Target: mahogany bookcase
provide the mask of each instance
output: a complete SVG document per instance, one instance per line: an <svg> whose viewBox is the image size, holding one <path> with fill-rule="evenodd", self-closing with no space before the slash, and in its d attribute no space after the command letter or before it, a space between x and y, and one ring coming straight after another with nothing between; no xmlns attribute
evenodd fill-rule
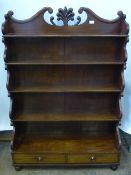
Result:
<svg viewBox="0 0 131 175"><path fill-rule="evenodd" d="M120 100L124 87L124 81L123 74L127 59L126 46L128 38L129 27L125 20L126 16L119 10L117 18L111 21L101 18L95 14L92 10L83 7L78 10L79 14L85 12L87 15L87 20L82 24L80 14L76 19L72 8L58 9L57 18L57 23L53 16L50 17L50 24L45 21L44 16L45 12L52 13L53 11L50 7L45 7L32 17L26 20L17 20L12 17L13 12L9 11L5 16L5 21L2 26L3 40L5 47L4 59L8 75L7 82L7 87L11 101L10 114L11 123L14 127L14 135L11 147L13 164L17 170L25 166L72 166L104 165L109 166L115 170L119 164L120 160L120 139L118 129L119 122L122 116L120 108ZM63 26L57 26L59 20L63 21ZM69 21L74 21L74 25L69 25Z"/></svg>

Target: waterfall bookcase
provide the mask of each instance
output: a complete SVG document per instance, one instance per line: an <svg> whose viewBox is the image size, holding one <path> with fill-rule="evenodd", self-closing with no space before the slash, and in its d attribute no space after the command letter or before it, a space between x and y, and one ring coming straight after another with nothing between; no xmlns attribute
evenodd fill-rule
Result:
<svg viewBox="0 0 131 175"><path fill-rule="evenodd" d="M97 16L93 11L88 8L81 7L77 18L72 8L59 8L55 17L51 16L53 11L50 7L45 7L28 20L18 20L13 17L13 12L9 11L5 16L5 21L2 27L3 37L3 41L5 45L4 60L8 75L7 82L7 87L10 99L11 99L10 114L11 123L14 127L14 135L11 146L12 159L14 167L18 170L23 167L30 166L64 166L68 167L83 166L108 166L115 170L118 166L120 162L120 146L121 148L118 126L122 116L120 106L120 100L124 87L124 77L123 75L127 59L126 46L128 39L129 26L125 20L126 16L119 10L117 18L110 21ZM81 22L81 12L88 16L84 23ZM44 19L44 15L47 11L50 16L50 23ZM59 20L63 25L59 26Z"/></svg>

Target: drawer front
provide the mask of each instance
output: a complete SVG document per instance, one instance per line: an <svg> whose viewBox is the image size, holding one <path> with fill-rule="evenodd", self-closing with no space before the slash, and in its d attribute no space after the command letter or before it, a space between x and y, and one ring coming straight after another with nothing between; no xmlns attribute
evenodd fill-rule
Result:
<svg viewBox="0 0 131 175"><path fill-rule="evenodd" d="M75 163L73 164L77 163L80 164L84 163L91 164L96 164L103 163L101 164L108 163L115 163L119 162L119 155L117 154L111 154L107 153L109 154L105 153L105 154L103 153L101 154L82 154L84 155L80 154L76 154L68 155L68 163Z"/></svg>
<svg viewBox="0 0 131 175"><path fill-rule="evenodd" d="M114 163L118 163L119 161L119 154L111 154L107 153L95 154L70 154L66 155L62 154L40 154L42 155L36 154L20 154L16 153L12 155L14 163L17 164L63 164L61 163L66 164L99 164Z"/></svg>
<svg viewBox="0 0 131 175"><path fill-rule="evenodd" d="M35 154L31 155L25 154L13 154L12 157L13 155L13 159L14 163L19 164L27 164L25 163L32 164L51 164L60 163L58 164L63 163L65 163L65 156L61 154L59 155L54 154L56 155L51 154L53 155L46 154L48 155L44 154L39 155Z"/></svg>

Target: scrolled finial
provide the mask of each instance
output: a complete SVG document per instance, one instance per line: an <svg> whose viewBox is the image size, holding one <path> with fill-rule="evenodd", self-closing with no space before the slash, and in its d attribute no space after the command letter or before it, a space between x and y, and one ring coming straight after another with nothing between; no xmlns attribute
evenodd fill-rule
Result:
<svg viewBox="0 0 131 175"><path fill-rule="evenodd" d="M48 13L52 14L53 13L53 9L51 7L47 7Z"/></svg>
<svg viewBox="0 0 131 175"><path fill-rule="evenodd" d="M124 19L125 21L126 18L126 16L122 11L118 11L117 14L119 17Z"/></svg>
<svg viewBox="0 0 131 175"><path fill-rule="evenodd" d="M80 7L78 11L79 14L82 14L85 8L84 7Z"/></svg>
<svg viewBox="0 0 131 175"><path fill-rule="evenodd" d="M7 15L6 13L5 15L6 16L4 16L6 20L12 16L13 16L14 12L12 11L8 11Z"/></svg>

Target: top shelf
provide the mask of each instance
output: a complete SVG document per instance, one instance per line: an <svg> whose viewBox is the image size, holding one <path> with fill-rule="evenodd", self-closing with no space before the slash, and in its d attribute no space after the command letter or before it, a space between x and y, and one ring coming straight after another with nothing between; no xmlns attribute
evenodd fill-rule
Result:
<svg viewBox="0 0 131 175"><path fill-rule="evenodd" d="M45 37L88 37L86 38L90 37L89 38L93 37L93 38L97 37L99 38L103 37L101 38L106 37L108 37L115 38L113 37L120 38L128 37L128 35L123 35L121 34L117 35L119 34L113 35L107 35L109 34L105 35L91 35L87 34L89 35L85 34L79 34L75 35L74 33L74 35L70 34L47 34L49 35L40 34L36 35L38 34L16 34L18 35L12 34L6 34L8 35L3 35L4 38L27 38L25 37L30 38Z"/></svg>

